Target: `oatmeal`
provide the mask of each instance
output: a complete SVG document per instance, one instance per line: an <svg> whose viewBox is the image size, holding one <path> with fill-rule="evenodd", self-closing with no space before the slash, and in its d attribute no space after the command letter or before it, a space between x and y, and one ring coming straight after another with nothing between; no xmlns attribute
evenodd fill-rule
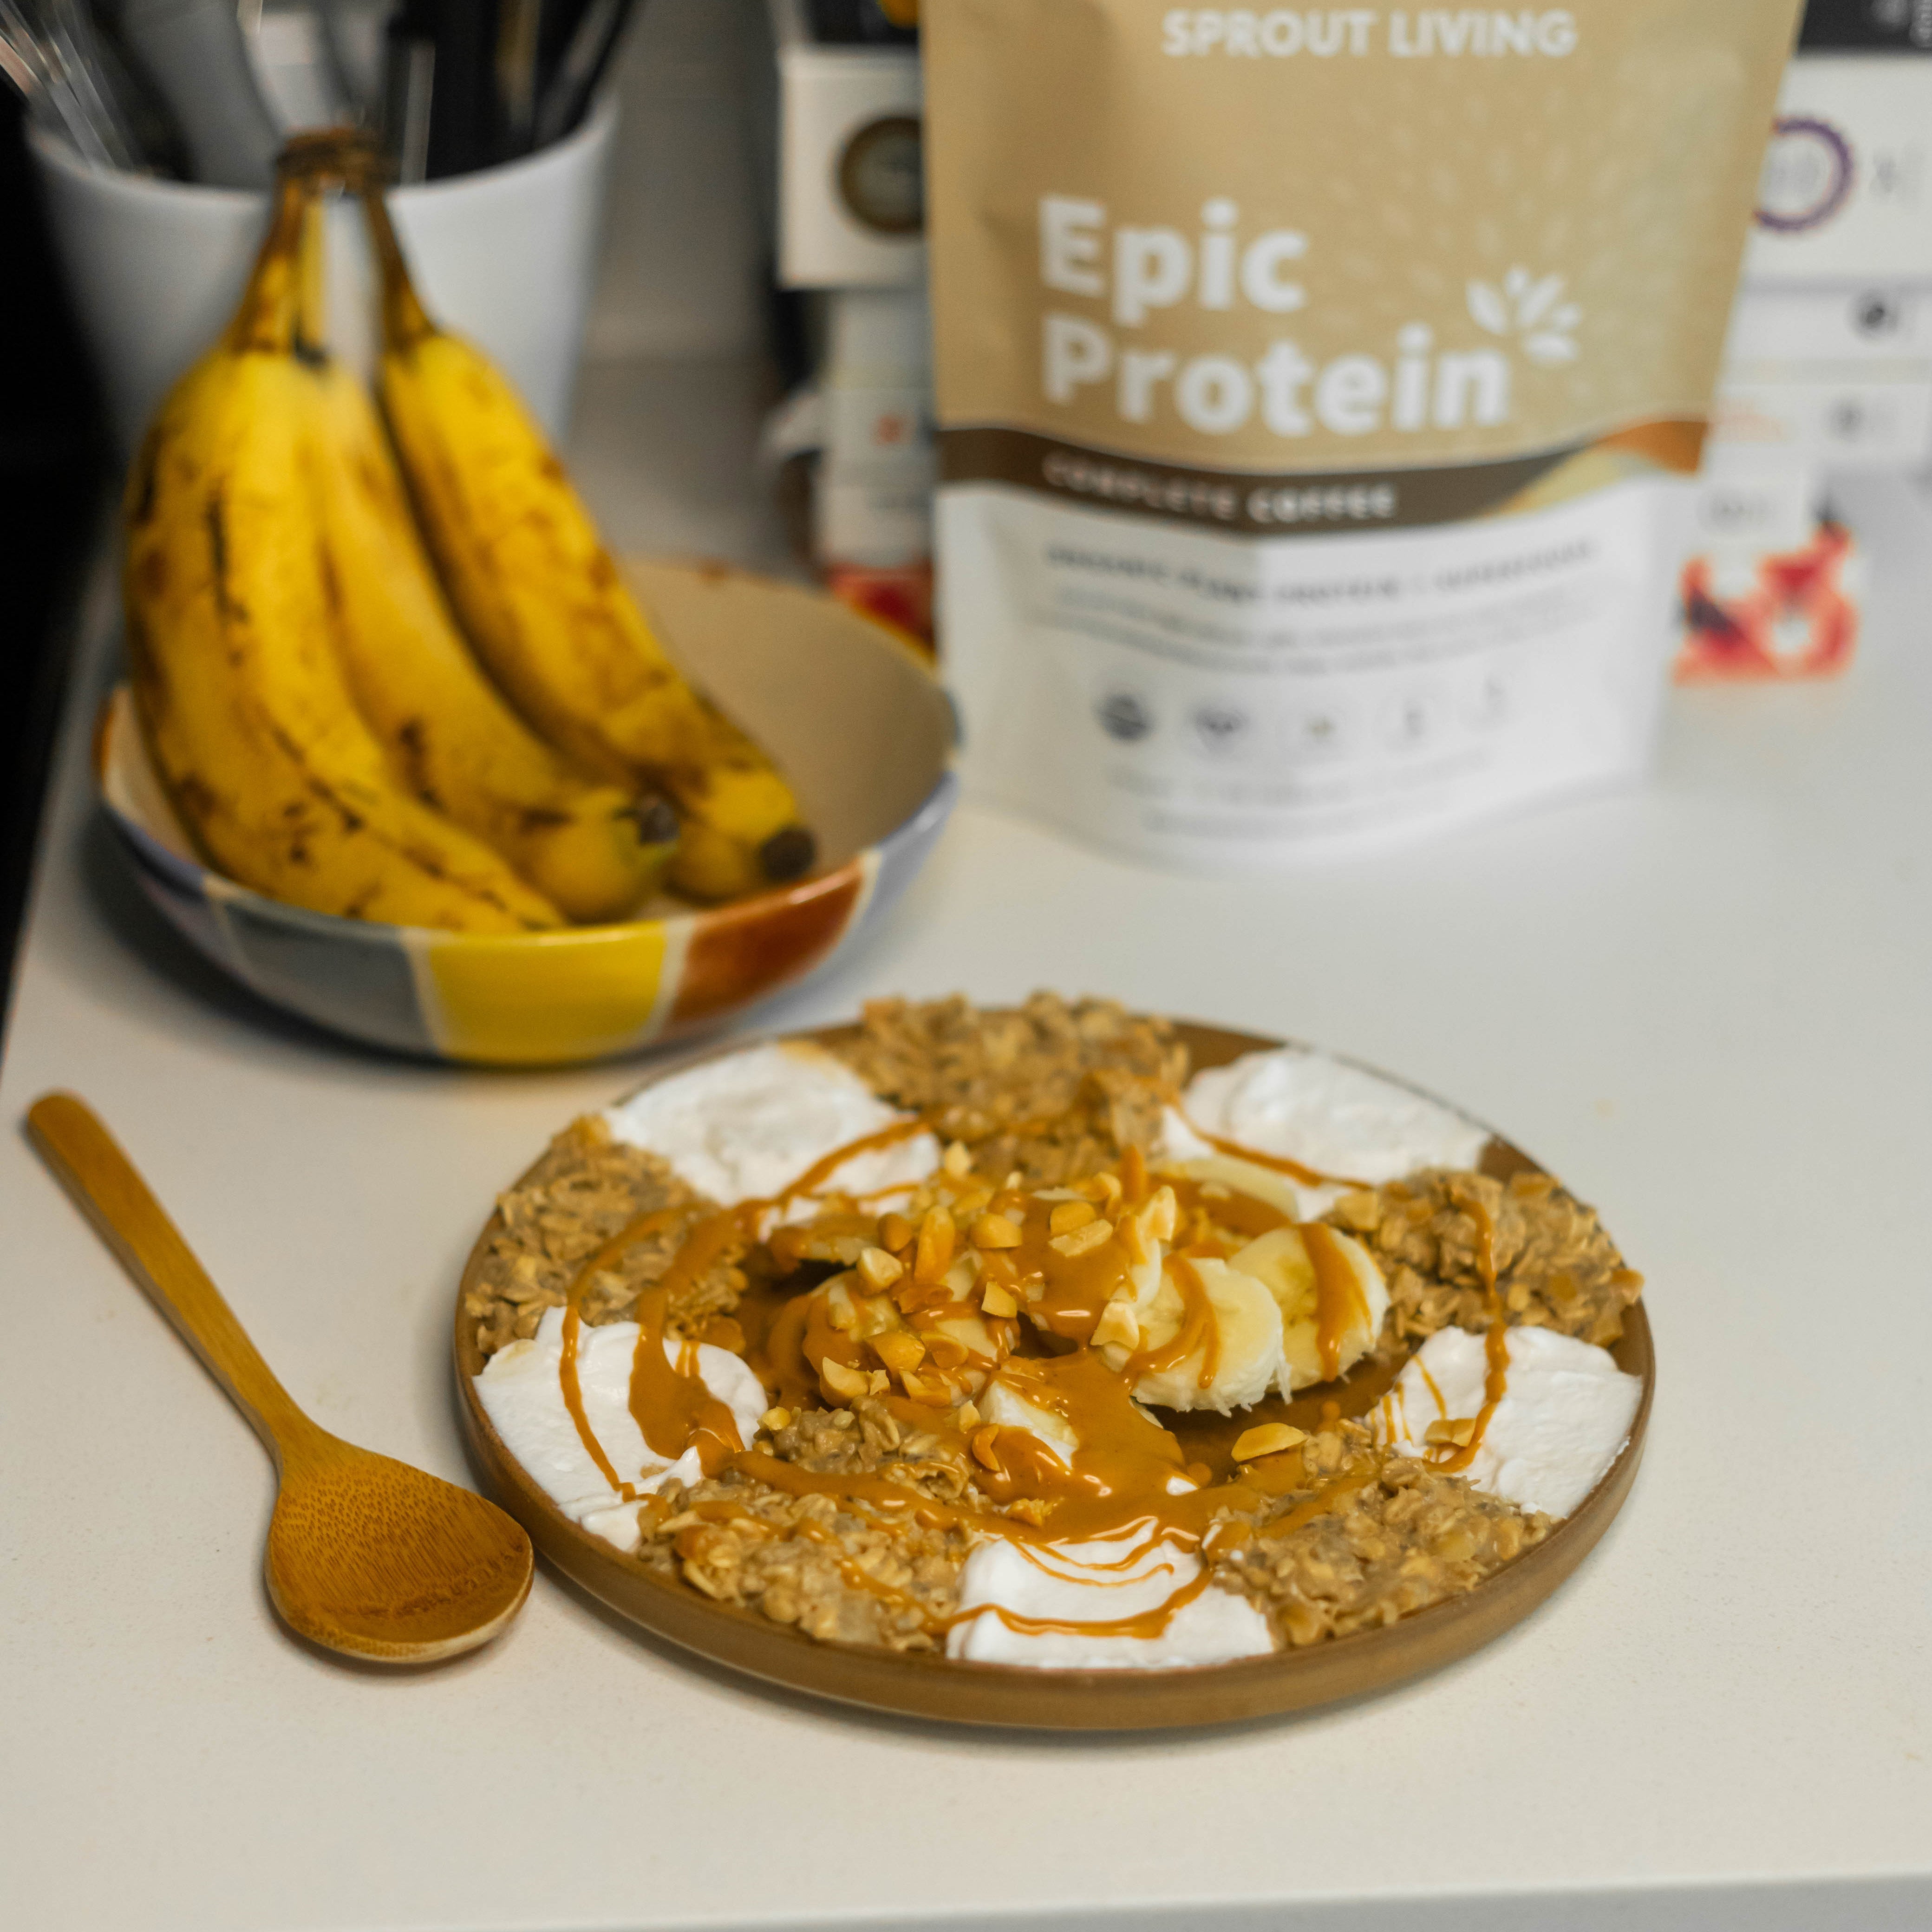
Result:
<svg viewBox="0 0 1932 1932"><path fill-rule="evenodd" d="M1360 1238L1379 1260L1390 1288L1389 1340L1396 1345L1414 1343L1450 1325L1485 1329L1490 1319L1479 1244L1485 1223L1492 1232L1494 1272L1508 1321L1549 1328L1603 1346L1622 1335L1623 1312L1640 1294L1642 1277L1628 1268L1594 1214L1546 1174L1524 1172L1501 1182L1481 1173L1426 1172L1342 1198L1328 1218Z"/></svg>
<svg viewBox="0 0 1932 1932"><path fill-rule="evenodd" d="M1171 1667L1227 1661L1377 1626L1465 1592L1538 1540L1602 1474L1629 1430L1636 1385L1603 1352L1640 1286L1592 1213L1546 1178L1435 1166L1382 1178L1424 1154L1479 1154L1480 1131L1313 1053L1252 1057L1202 1084L1173 1027L1108 1002L1038 994L1016 1012L981 1014L964 1000L878 1002L826 1048L754 1047L687 1069L561 1136L524 1182L506 1196L466 1309L488 1364L478 1388L512 1452L568 1513L646 1570L817 1639L1041 1667ZM1357 1153L1352 1180L1298 1160L1326 1132ZM1390 1390L1374 1414L1342 1419L1352 1375ZM1306 1396L1306 1430L1264 1406ZM1285 1126L1270 1133L1263 1104L1278 1094ZM1190 1145L1169 1123L1214 1123ZM1324 1130L1324 1095L1348 1118Z"/></svg>

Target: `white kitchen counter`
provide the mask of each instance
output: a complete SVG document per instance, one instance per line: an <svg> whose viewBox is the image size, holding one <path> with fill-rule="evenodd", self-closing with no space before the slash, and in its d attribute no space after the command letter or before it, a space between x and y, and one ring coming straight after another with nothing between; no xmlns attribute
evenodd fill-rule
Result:
<svg viewBox="0 0 1932 1932"><path fill-rule="evenodd" d="M1464 1664L1367 1702L1228 1732L1055 1740L875 1719L766 1690L647 1641L547 1573L508 1640L458 1664L404 1677L346 1668L297 1648L272 1620L258 1578L271 1472L254 1439L13 1132L0 1145L11 1374L0 1413L5 1528L0 1603L0 1889L21 1932L440 1932L800 1926L1397 1932L1471 1928L1901 1928L1932 1924L1932 1488L1927 1468L1932 1189L1932 525L1902 490L1876 490L1864 520L1881 554L1868 644L1841 686L1679 695L1652 788L1488 828L1438 848L1270 883L1201 882L1140 872L969 805L907 898L862 952L761 1017L776 1026L833 1019L884 991L1009 1000L1044 985L1316 1040L1407 1075L1496 1121L1594 1202L1649 1283L1660 1383L1646 1464L1624 1515L1577 1576L1523 1626ZM144 907L89 811L82 755L96 663L77 692L23 958L0 1101L9 1122L56 1084L87 1096L123 1139L292 1391L328 1428L460 1478L448 1337L458 1270L490 1199L568 1117L626 1086L634 1069L489 1075L381 1059L278 1018L205 970Z"/></svg>

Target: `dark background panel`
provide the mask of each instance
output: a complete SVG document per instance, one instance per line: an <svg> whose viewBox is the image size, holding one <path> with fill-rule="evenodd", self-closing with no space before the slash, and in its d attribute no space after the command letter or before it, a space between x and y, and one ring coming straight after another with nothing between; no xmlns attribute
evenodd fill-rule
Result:
<svg viewBox="0 0 1932 1932"><path fill-rule="evenodd" d="M40 214L22 138L20 108L10 91L0 87L0 1011L4 1008L31 865L53 724L68 659L80 582L92 536L105 509L109 460L98 401L64 298Z"/></svg>
<svg viewBox="0 0 1932 1932"><path fill-rule="evenodd" d="M1810 49L1895 52L1932 55L1932 0L1810 0L1805 13L1798 45Z"/></svg>

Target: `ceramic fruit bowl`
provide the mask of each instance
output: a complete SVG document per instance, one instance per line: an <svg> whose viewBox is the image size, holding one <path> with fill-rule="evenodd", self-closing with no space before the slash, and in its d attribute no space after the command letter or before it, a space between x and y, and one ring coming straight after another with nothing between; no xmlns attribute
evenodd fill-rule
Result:
<svg viewBox="0 0 1932 1932"><path fill-rule="evenodd" d="M894 634L824 596L718 566L640 562L626 567L634 588L681 660L773 754L793 782L820 842L820 866L813 877L722 907L551 932L482 937L358 921L284 904L238 885L202 864L154 776L124 685L107 698L96 731L94 771L105 809L148 898L205 956L261 997L339 1034L397 1052L479 1064L560 1064L619 1054L720 1022L821 968L898 895L932 849L957 796L952 707L920 655Z"/></svg>

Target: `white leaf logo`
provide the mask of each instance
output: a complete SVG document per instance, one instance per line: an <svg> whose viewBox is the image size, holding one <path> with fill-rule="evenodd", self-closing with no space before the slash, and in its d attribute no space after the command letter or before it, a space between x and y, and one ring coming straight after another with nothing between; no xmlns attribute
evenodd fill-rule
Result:
<svg viewBox="0 0 1932 1932"><path fill-rule="evenodd" d="M1471 316L1480 326L1494 334L1505 334L1510 332L1510 317L1504 298L1490 286L1479 280L1472 280L1467 286L1467 303Z"/></svg>
<svg viewBox="0 0 1932 1932"><path fill-rule="evenodd" d="M1525 352L1538 365L1552 368L1576 360L1580 352L1573 333L1583 315L1576 303L1563 301L1564 278L1554 272L1539 278L1520 266L1510 268L1503 277L1501 288L1478 279L1466 284L1466 304L1472 318L1484 330L1495 335L1520 335Z"/></svg>

